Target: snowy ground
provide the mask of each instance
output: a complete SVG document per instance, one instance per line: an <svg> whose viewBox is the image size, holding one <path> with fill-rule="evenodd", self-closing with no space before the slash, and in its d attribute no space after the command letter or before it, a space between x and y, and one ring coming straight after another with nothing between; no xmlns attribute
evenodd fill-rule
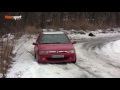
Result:
<svg viewBox="0 0 120 90"><path fill-rule="evenodd" d="M114 37L110 38L101 38L89 40L85 42L81 42L81 44L76 44L75 46L77 54L77 58L78 62L76 63L77 65L82 67L86 70L93 74L94 74L95 77L104 78L116 78L120 77L120 51L116 53L113 49L115 49L114 46L117 42L118 45L120 45L120 41L116 41L115 42L115 43L114 45L114 41L112 45L110 41L113 40L111 41L117 40L120 39L120 37ZM120 50L120 46L115 46L117 47L115 48Z"/></svg>
<svg viewBox="0 0 120 90"><path fill-rule="evenodd" d="M0 72L0 78L3 76Z"/></svg>
<svg viewBox="0 0 120 90"><path fill-rule="evenodd" d="M120 33L109 33L105 34L101 33L99 34L100 30L98 30L99 32L92 32L97 36L95 37L89 37L87 33L83 35L79 34L71 33L69 33L69 37L71 37L71 39L77 39L78 43L74 45L77 55L77 61L75 64L71 63L63 64L38 64L34 58L33 55L33 47L35 47L31 44L36 41L36 36L32 35L30 38L28 35L23 35L16 43L15 48L13 52L14 54L15 52L16 56L14 59L15 62L12 64L12 68L8 70L7 77L8 78L116 78L120 77L120 37Z"/></svg>

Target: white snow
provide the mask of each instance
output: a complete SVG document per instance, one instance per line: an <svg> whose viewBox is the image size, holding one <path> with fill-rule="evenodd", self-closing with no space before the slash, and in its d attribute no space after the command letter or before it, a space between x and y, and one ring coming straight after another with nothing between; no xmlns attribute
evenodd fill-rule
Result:
<svg viewBox="0 0 120 90"><path fill-rule="evenodd" d="M31 38L27 38L30 36L26 35L23 35L16 43L13 53L17 54L15 58L13 58L15 62L12 64L12 68L8 70L7 77L10 78L102 78L119 78L120 76L120 40L116 40L108 42L110 39L120 36L120 33L109 33L103 34L105 33L99 33L103 31L101 30L91 32L93 33L97 36L93 37L88 36L89 32L88 32L85 34L77 34L73 33L73 34L69 31L63 30L69 33L69 37L74 40L74 39L78 39L79 42L78 43L74 45L76 52L77 56L77 60L76 64L71 63L63 64L38 64L34 58L34 52L33 54L34 46L31 44L36 41L37 35L32 35L32 37Z"/></svg>
<svg viewBox="0 0 120 90"><path fill-rule="evenodd" d="M111 42L107 44L102 48L107 49L103 51L105 51L113 53L117 53L120 54L120 40L115 41Z"/></svg>
<svg viewBox="0 0 120 90"><path fill-rule="evenodd" d="M59 32L61 31L57 32L43 32L43 34L63 34L63 32Z"/></svg>
<svg viewBox="0 0 120 90"><path fill-rule="evenodd" d="M120 67L120 61L118 57L117 60L113 60L116 58L111 55L113 54L112 53L108 56L108 55L105 55L109 53L110 52L105 53L97 48L93 51L92 50L88 50L88 51L83 49L82 43L80 46L80 44L76 44L75 46L77 55L77 64L81 67L93 74L95 77L100 78L119 78L120 76L120 69L119 65ZM110 58L109 56L110 56L111 56ZM112 58L111 57L114 57Z"/></svg>
<svg viewBox="0 0 120 90"><path fill-rule="evenodd" d="M14 38L14 37L15 36L10 33L5 35L3 37L2 35L3 41L5 41L10 40Z"/></svg>
<svg viewBox="0 0 120 90"><path fill-rule="evenodd" d="M69 78L82 77L80 78L89 77L94 77L87 72L81 69L73 64L38 64L34 58L33 55L33 50L34 46L31 44L36 41L35 36L31 36L33 37L30 39L26 38L29 36L25 35L21 37L21 40L20 38L15 46L14 54L15 53L16 53L16 57L14 58L15 62L13 64L11 69L9 70L8 71L7 77L10 78Z"/></svg>
<svg viewBox="0 0 120 90"><path fill-rule="evenodd" d="M1 79L3 75L0 73L0 77Z"/></svg>
<svg viewBox="0 0 120 90"><path fill-rule="evenodd" d="M114 42L113 45L113 52L118 53L120 54L120 40L118 40Z"/></svg>
<svg viewBox="0 0 120 90"><path fill-rule="evenodd" d="M105 33L100 33L100 29L99 31L90 31L95 35L94 39L95 38L102 37L108 37L111 36L109 37L115 36L119 36L120 34L120 33L109 33L103 34ZM87 34L77 34L73 33L68 35L70 38L75 39L80 39L93 38L93 37L88 36L88 35L90 32L85 33Z"/></svg>

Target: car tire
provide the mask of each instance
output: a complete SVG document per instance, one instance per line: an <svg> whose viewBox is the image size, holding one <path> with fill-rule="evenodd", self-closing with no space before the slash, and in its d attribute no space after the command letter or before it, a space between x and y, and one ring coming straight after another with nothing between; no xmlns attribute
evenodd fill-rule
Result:
<svg viewBox="0 0 120 90"><path fill-rule="evenodd" d="M76 63L76 58L75 61L71 62L73 63Z"/></svg>
<svg viewBox="0 0 120 90"><path fill-rule="evenodd" d="M38 55L36 55L36 59L37 63L41 63L40 62L38 59Z"/></svg>
<svg viewBox="0 0 120 90"><path fill-rule="evenodd" d="M34 57L36 60L36 54L34 52Z"/></svg>

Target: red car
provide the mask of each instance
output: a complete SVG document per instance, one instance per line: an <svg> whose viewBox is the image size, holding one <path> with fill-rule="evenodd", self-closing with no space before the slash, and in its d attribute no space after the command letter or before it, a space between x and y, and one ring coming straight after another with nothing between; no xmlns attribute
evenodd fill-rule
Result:
<svg viewBox="0 0 120 90"><path fill-rule="evenodd" d="M70 62L75 63L76 61L76 53L74 48L73 45L74 43L75 45L76 41L71 42L67 35L67 33L61 32L40 32L40 33L36 41L37 42L32 44L35 45L34 49L35 57L38 63L57 63Z"/></svg>

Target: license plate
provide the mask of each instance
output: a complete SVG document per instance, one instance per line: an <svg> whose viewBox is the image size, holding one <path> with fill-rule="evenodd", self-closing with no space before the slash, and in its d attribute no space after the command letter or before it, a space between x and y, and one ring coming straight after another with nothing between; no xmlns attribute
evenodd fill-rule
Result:
<svg viewBox="0 0 120 90"><path fill-rule="evenodd" d="M52 55L52 58L64 58L64 55Z"/></svg>

